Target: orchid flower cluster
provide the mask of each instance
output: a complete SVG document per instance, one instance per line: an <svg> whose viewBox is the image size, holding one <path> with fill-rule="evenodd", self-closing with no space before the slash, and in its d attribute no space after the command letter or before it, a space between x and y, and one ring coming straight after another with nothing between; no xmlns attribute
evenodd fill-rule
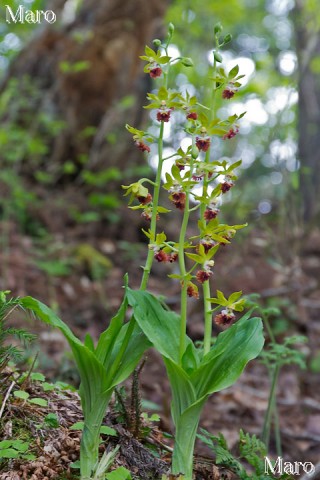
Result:
<svg viewBox="0 0 320 480"><path fill-rule="evenodd" d="M212 159L211 150L212 136L220 136L224 140L232 139L239 131L238 123L245 113L230 116L224 120L217 119L215 109L216 98L219 94L223 100L229 100L234 96L241 85L240 81L243 75L239 75L239 67L235 66L228 74L220 65L223 59L218 50L231 40L231 35L226 35L221 42L220 35L223 27L219 24L214 28L216 47L214 51L211 84L212 93L210 106L206 107L199 102L196 96L191 96L187 91L185 95L168 88L168 76L171 65L179 60L185 67L193 67L192 59L184 57L173 58L168 55L168 49L174 30L171 24L166 43L162 44L158 39L154 41L157 51L147 46L141 59L147 62L143 70L153 78L162 81L157 91L148 95L149 104L143 108L156 111L156 118L159 128L159 136L155 137L148 132L126 125L127 130L132 134L136 147L147 154L151 153L150 143L158 143L158 172L156 182L143 178L130 185L122 187L130 197L129 204L138 203L130 209L142 211L141 216L151 224L149 229L143 230L149 241L149 249L153 254L153 258L159 262L179 262L180 274L169 276L179 279L183 290L188 297L199 298L199 284L203 286L206 303L205 307L207 318L205 345L205 352L210 348L211 332L209 325L209 315L212 311L211 302L226 307L214 317L218 325L230 325L235 318L234 311L242 311L243 305L240 294L228 301L220 296L209 300L209 280L213 273L214 257L220 247L229 244L237 231L247 225L227 225L219 222L219 218L221 198L233 187L237 178L235 171L241 164L241 160L230 164L225 160ZM157 233L157 222L162 214L168 214L170 210L159 204L159 194L163 165L169 158L173 163L171 171L165 175L166 179L162 186L168 193L168 197L174 207L181 211L182 221L179 241L168 240L164 232ZM182 112L185 117L184 131L190 140L190 146L184 151L180 146L173 155L163 159L163 138L164 124L170 122L175 112ZM199 234L192 238L186 238L186 230L191 213L198 215ZM151 264L150 255L145 270L142 288L146 287ZM192 260L191 266L186 268L186 259Z"/></svg>

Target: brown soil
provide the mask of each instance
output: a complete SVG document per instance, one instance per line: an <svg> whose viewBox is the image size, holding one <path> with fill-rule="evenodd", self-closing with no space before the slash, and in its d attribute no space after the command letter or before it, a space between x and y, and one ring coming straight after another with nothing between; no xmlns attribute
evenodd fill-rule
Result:
<svg viewBox="0 0 320 480"><path fill-rule="evenodd" d="M278 321L273 326L280 331L279 338L296 333L306 335L309 341L302 349L306 352L308 367L305 371L290 366L283 368L278 387L278 402L282 437L283 457L288 461L309 461L317 465L320 458L320 415L319 364L320 341L319 330L320 296L320 232L315 230L297 254L289 256L274 255L270 246L270 240L261 232L255 231L247 238L245 246L225 247L218 256L215 268L219 275L212 288L222 289L226 294L241 289L247 294L254 292L260 293L265 304L281 307L285 323ZM17 232L14 226L10 225L9 245L11 249L0 253L0 263L6 267L0 282L0 289L10 289L14 295L32 295L46 303L58 305L61 318L68 323L81 338L87 331L95 337L106 327L109 319L121 302L123 275L128 270L131 286L137 287L141 278L136 273L143 260L145 250L142 245L125 244L112 240L101 232L99 238L86 238L80 230L54 237L50 243L58 245L51 258L63 259L81 243L88 243L110 259L110 267L100 279L95 279L86 261L80 261L73 266L68 276L50 277L35 265L34 260L38 258L39 247L36 241ZM201 425L215 435L220 431L227 437L230 448L235 446L240 428L251 433L260 434L267 403L270 384L266 368L257 361L253 361L234 386L212 396L203 413ZM40 324L30 318L27 328L38 333L41 351L39 368L51 378L61 378L68 382L77 382L77 376L69 356L65 354L66 344L59 332L47 330ZM157 404L161 419L159 431L171 431L170 410L170 391L161 359L157 352L150 350L140 378L142 397ZM179 286L168 282L164 273L168 273L171 267L156 264L149 286L150 291L165 295L169 306L176 309L179 297ZM194 339L201 339L202 327L200 301L193 300L190 304L189 334ZM196 449L200 456L197 462L199 472L208 466L213 469L212 454L200 443ZM135 442L130 434L123 433L124 442L128 441L135 453ZM220 478L206 471L198 476L203 479ZM275 455L275 445L272 439L271 450ZM19 324L20 319L11 319Z"/></svg>

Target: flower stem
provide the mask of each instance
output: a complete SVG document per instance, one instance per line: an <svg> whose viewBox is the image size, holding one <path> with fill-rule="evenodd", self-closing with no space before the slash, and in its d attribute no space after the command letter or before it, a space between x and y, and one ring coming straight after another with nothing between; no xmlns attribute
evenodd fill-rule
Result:
<svg viewBox="0 0 320 480"><path fill-rule="evenodd" d="M212 328L212 324L211 303L207 300L211 297L210 284L210 280L206 280L203 284L202 288L203 292L204 316L204 341L203 343L204 347L203 354L204 356L209 353L211 346ZM215 109L216 87L216 82L214 79L213 84L211 97L210 104L210 122L215 118ZM206 198L207 196L209 182L208 173L206 173L204 178L203 185L203 197ZM205 162L206 164L210 163L210 150L211 150L210 146L206 153L205 158ZM203 202L200 208L200 212L201 218L203 218L206 206ZM216 61L214 58L213 69L213 78L216 78L216 74L217 66ZM215 36L216 46L218 46L218 42Z"/></svg>
<svg viewBox="0 0 320 480"><path fill-rule="evenodd" d="M187 323L187 282L184 280L182 284L181 295L180 326L179 356L180 362L181 362L186 347L185 342ZM189 194L190 193L186 192L186 200L184 213L179 239L179 251L178 255L179 261L180 273L182 276L186 276L186 270L184 252L184 244L186 233L186 229L188 224L189 214Z"/></svg>
<svg viewBox="0 0 320 480"><path fill-rule="evenodd" d="M276 451L278 456L282 457L282 453L281 436L280 425L279 418L279 414L276 402L275 400L274 409L274 427L276 446Z"/></svg>
<svg viewBox="0 0 320 480"><path fill-rule="evenodd" d="M151 221L150 230L151 234L151 238L150 243L152 243L156 237L157 217L157 212L159 201L160 190L161 184L161 179L163 159L163 142L164 124L165 123L161 122L159 135L158 142L158 165L153 195L153 205ZM140 287L140 290L146 290L150 274L154 256L154 253L152 249L149 249L145 266L143 269L143 274Z"/></svg>
<svg viewBox="0 0 320 480"><path fill-rule="evenodd" d="M186 348L186 339L187 317L187 284L188 283L184 282L183 283L181 291L181 300L180 319L181 317L180 324L180 333L179 350L179 354L180 364L182 363L182 359Z"/></svg>
<svg viewBox="0 0 320 480"><path fill-rule="evenodd" d="M211 296L210 283L209 279L203 283L202 288L203 294L204 316L204 346L203 355L205 356L210 350L211 345L212 329L212 325L211 304L208 300ZM208 177L206 173L204 180L203 187L203 195L205 198L207 194L208 184ZM206 206L203 202L200 208L200 212L201 218L203 218ZM206 153L205 159L205 163L209 163L210 157L210 147Z"/></svg>
<svg viewBox="0 0 320 480"><path fill-rule="evenodd" d="M211 295L210 290L210 285L209 280L208 280L203 283L204 309L204 319L205 323L204 340L204 355L205 355L210 352L211 347L212 327L212 321L211 304L209 300L207 299L209 299Z"/></svg>
<svg viewBox="0 0 320 480"><path fill-rule="evenodd" d="M276 340L271 327L268 316L264 314L262 314L262 318L265 325L270 339L272 344L276 344Z"/></svg>
<svg viewBox="0 0 320 480"><path fill-rule="evenodd" d="M272 373L272 382L268 401L268 405L264 420L262 435L262 440L265 444L268 450L270 435L271 423L275 404L276 394L277 383L279 375L280 370L280 366L281 365L277 364L274 369Z"/></svg>
<svg viewBox="0 0 320 480"><path fill-rule="evenodd" d="M186 196L185 201L185 205L182 223L180 231L179 240L179 254L178 252L180 275L186 278L187 274L185 262L185 256L184 247L186 235L190 214L190 187L187 187L185 191ZM183 280L181 292L180 332L179 351L179 355L180 363L182 362L182 358L185 351L186 345L187 313L187 290L188 286L186 281ZM190 164L190 178L192 177L193 169L193 157L191 157ZM192 139L193 147L195 143L195 138L193 135Z"/></svg>

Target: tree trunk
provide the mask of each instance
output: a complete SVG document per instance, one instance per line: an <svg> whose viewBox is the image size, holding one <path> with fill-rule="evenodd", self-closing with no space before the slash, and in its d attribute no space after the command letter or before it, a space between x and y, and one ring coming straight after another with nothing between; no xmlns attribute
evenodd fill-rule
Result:
<svg viewBox="0 0 320 480"><path fill-rule="evenodd" d="M312 21L313 17L317 12L308 11L304 0L296 0L295 20L298 58L299 62L299 82L298 86L299 94L299 101L298 105L299 111L298 132L299 138L298 142L299 154L301 164L300 173L301 189L303 208L303 217L305 222L313 224L320 218L320 139L319 131L320 121L320 80L319 69L320 47L320 27L318 22Z"/></svg>
<svg viewBox="0 0 320 480"><path fill-rule="evenodd" d="M155 0L84 0L78 12L68 12L71 3L64 0L52 0L49 8L57 13L57 23L43 27L37 32L11 65L3 89L11 78L22 79L24 75L30 77L40 93L37 100L33 99L34 115L43 112L64 123L60 132L48 139L48 153L42 156L39 166L47 171L62 172L56 175L55 185L42 187L42 193L51 189L51 201L44 215L51 216L50 208L54 194L61 195L61 189L85 192L85 196L99 187L87 187L83 178L83 170L98 172L112 168L116 170L100 189L105 192L122 195L119 189L120 183L127 183L129 174L133 167L144 163L143 155L134 147L131 136L125 130L125 124L130 123L139 129L147 119L142 108L149 85L148 76L143 73L143 64L139 58L144 52L144 46L162 34L162 20L167 2ZM23 172L32 176L35 169L29 158L23 157ZM67 160L74 166L73 175L65 175L62 167ZM68 20L67 13L74 16L72 21ZM21 110L21 125L25 121Z"/></svg>

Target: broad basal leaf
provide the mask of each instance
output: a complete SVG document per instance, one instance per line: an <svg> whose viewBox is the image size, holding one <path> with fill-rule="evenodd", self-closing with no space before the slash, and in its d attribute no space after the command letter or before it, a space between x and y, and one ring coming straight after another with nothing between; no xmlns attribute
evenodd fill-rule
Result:
<svg viewBox="0 0 320 480"><path fill-rule="evenodd" d="M81 396L83 412L86 417L92 409L95 399L99 398L103 392L107 391L109 387L105 370L102 363L96 358L95 354L76 337L65 323L49 308L41 302L31 297L25 297L21 300L24 308L32 311L39 318L46 323L60 329L65 336L72 350L79 372L81 380L81 384L79 392Z"/></svg>
<svg viewBox="0 0 320 480"><path fill-rule="evenodd" d="M226 331L219 334L218 338L212 349L204 358L201 366L192 373L191 378L193 384L196 390L198 398L221 390L230 386L238 379L247 363L251 360L257 357L262 349L264 342L262 322L260 318L252 318L248 319L246 314L244 317Z"/></svg>
<svg viewBox="0 0 320 480"><path fill-rule="evenodd" d="M173 312L164 309L158 300L152 295L145 291L137 291L127 288L127 294L128 302L133 308L135 319L147 337L159 352L163 356L177 363L179 362L179 337L180 333L179 324L179 317Z"/></svg>

